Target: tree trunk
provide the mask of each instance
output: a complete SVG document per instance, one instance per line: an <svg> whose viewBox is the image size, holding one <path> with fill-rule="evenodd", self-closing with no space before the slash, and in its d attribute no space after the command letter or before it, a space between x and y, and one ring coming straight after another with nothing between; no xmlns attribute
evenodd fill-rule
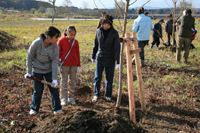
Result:
<svg viewBox="0 0 200 133"><path fill-rule="evenodd" d="M175 38L175 24L176 10L176 1L174 4L174 11L173 22L173 26L172 39L172 46L176 46L175 45L174 43L176 42L174 42Z"/></svg>
<svg viewBox="0 0 200 133"><path fill-rule="evenodd" d="M118 109L121 103L121 99L122 85L122 78L123 64L123 57L124 45L124 41L121 46L120 58L120 62L119 77L119 83L118 94L116 106ZM122 37L125 37L126 28L127 20L127 16L129 4L130 0L127 0L126 3L125 7L126 6L125 10L124 19L123 30Z"/></svg>
<svg viewBox="0 0 200 133"><path fill-rule="evenodd" d="M55 17L56 9L55 4L55 0L53 2L53 12L52 21L52 25Z"/></svg>

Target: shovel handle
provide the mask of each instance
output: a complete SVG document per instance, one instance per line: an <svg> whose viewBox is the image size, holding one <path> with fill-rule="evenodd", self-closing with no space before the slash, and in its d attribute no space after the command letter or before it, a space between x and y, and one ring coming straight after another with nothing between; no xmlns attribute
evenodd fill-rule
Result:
<svg viewBox="0 0 200 133"><path fill-rule="evenodd" d="M67 90L73 93L74 93L76 92L70 89L66 88L65 88L59 85L57 85L56 88L60 88L64 90ZM43 80L40 82L48 85L53 86L54 84Z"/></svg>
<svg viewBox="0 0 200 133"><path fill-rule="evenodd" d="M30 79L41 82L42 83L52 86L55 84L42 80L35 78L37 77L32 76L30 77L26 77L29 79ZM60 88L64 90L64 89L69 91L73 93L74 93L76 92L70 89L66 88L65 88L61 86L57 85L56 88Z"/></svg>

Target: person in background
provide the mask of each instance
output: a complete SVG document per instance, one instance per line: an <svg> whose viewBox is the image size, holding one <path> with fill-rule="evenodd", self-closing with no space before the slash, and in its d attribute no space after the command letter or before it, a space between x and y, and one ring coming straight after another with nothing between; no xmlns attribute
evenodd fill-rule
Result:
<svg viewBox="0 0 200 133"><path fill-rule="evenodd" d="M145 16L148 16L148 12L144 12Z"/></svg>
<svg viewBox="0 0 200 133"><path fill-rule="evenodd" d="M178 26L179 24L178 42L176 49L177 49L176 56L177 62L180 62L181 56L181 50L183 46L184 52L184 63L188 63L189 50L191 42L191 38L192 30L190 29L194 28L194 25L195 21L194 17L191 16L192 12L189 8L187 11L186 9L186 15L181 16L180 18L177 22Z"/></svg>
<svg viewBox="0 0 200 133"><path fill-rule="evenodd" d="M153 36L153 41L151 46L150 47L151 50L156 43L156 47L159 47L160 41L160 36L162 39L162 25L164 22L164 20L162 19L160 19L159 22L158 21L155 25L154 23Z"/></svg>
<svg viewBox="0 0 200 133"><path fill-rule="evenodd" d="M51 82L55 85L53 86L48 86L49 89L51 94L53 110L54 110L54 114L61 113L63 113L61 109L60 101L59 97L59 93L57 88L53 88L58 85L57 81L58 69L59 49L57 45L58 38L61 34L59 30L56 28L52 26L51 26L47 28L46 32L41 34L40 37L33 41L31 45L28 50L27 55L26 65L27 67L27 74L25 74L25 78L30 77L31 77L31 74L38 79L42 80L45 78L47 82ZM34 89L31 106L30 105L30 110L29 114L31 115L35 115L39 111L42 95L44 88L44 84L38 81L33 80L34 85Z"/></svg>
<svg viewBox="0 0 200 133"><path fill-rule="evenodd" d="M197 29L196 31L194 27L192 27L191 40L190 48L191 50L195 49L195 47L192 43L192 42L195 38L196 37Z"/></svg>
<svg viewBox="0 0 200 133"><path fill-rule="evenodd" d="M200 24L200 18L198 18L198 24Z"/></svg>
<svg viewBox="0 0 200 133"><path fill-rule="evenodd" d="M170 46L171 45L170 40L171 35L172 37L173 27L173 15L171 14L167 17L169 17L169 20L166 21L165 26L165 32L168 37L168 46ZM176 41L174 36L174 42L176 45ZM176 27L175 26L174 31L176 31Z"/></svg>
<svg viewBox="0 0 200 133"><path fill-rule="evenodd" d="M58 41L59 51L59 59L62 63L61 67L60 65L61 71L61 86L68 88L68 83L70 89L75 91L76 79L77 67L81 67L80 60L79 44L78 42L75 38L76 34L76 28L73 26L68 26L68 27L65 31L64 36ZM75 105L76 103L73 97L75 95L66 90L62 89L60 89L60 91L61 105L63 106L67 105L67 100L70 104Z"/></svg>
<svg viewBox="0 0 200 133"><path fill-rule="evenodd" d="M97 29L101 27L102 27L102 19L106 17L106 12L102 12L102 16L99 20L97 27Z"/></svg>
<svg viewBox="0 0 200 133"><path fill-rule="evenodd" d="M118 40L119 38L118 32L114 29L113 24L113 18L111 15L107 15L105 19L104 17L102 20L102 27L98 29L97 30L93 48L92 57L92 62L96 62L96 66L94 82L94 95L92 101L93 102L97 102L97 101L100 96L100 92L101 84L102 74L105 68L106 79L106 83L105 100L109 102L111 99L112 94L114 73L115 65L116 63L116 68L119 69L119 60L120 48L120 44Z"/></svg>
<svg viewBox="0 0 200 133"><path fill-rule="evenodd" d="M132 28L133 34L136 33L137 33L138 48L139 47L141 48L141 52L138 54L140 55L141 67L144 67L144 59L145 61L144 49L145 45L149 43L148 42L150 38L150 33L153 28L154 28L152 23L151 18L144 15L144 8L142 7L140 7L137 12L138 16L137 19L135 19L134 23ZM132 64L135 64L135 58L132 59Z"/></svg>
<svg viewBox="0 0 200 133"><path fill-rule="evenodd" d="M192 27L191 31L192 29L191 38L191 42L190 47L191 51L193 49L195 49L195 47L192 43L192 42L195 38L196 37L197 29L196 31L194 27ZM187 15L186 14L186 10L183 11L183 16Z"/></svg>

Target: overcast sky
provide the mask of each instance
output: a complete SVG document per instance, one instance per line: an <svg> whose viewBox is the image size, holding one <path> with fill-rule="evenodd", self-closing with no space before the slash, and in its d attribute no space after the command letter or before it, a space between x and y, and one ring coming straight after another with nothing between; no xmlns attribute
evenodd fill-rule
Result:
<svg viewBox="0 0 200 133"><path fill-rule="evenodd" d="M148 6L149 6L153 8L154 7L162 7L162 8L166 7L173 6L172 0L151 0L148 4L145 5ZM83 8L84 3L85 1L88 5L88 8L96 8L95 4L94 4L93 0L71 0L73 6L80 8ZM94 0L96 3L99 9L100 8L104 8L104 7L100 2L100 1L107 7L105 8L110 8L114 7L114 0ZM149 0L137 0L131 7L131 8L135 7L139 7L143 5L144 3L148 1ZM193 7L198 8L200 8L200 0L184 0L187 1L192 1L193 3ZM58 6L62 6L64 1L65 0L56 0L56 5ZM41 1L49 1L47 0L38 0ZM177 6L179 3L179 1L183 1L182 0L178 0L178 2ZM132 2L136 0L130 0ZM168 2L168 4L165 2L166 1ZM127 0L123 0L124 2ZM116 0L119 1L121 0Z"/></svg>

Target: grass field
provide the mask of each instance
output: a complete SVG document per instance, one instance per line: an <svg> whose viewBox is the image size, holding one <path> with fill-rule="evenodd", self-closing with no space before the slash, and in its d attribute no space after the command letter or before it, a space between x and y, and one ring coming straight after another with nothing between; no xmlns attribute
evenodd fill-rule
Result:
<svg viewBox="0 0 200 133"><path fill-rule="evenodd" d="M26 48L38 37L40 33L44 32L47 27L51 25L51 21L41 21L26 19L21 20L0 20L1 26L1 30L5 31L19 38L13 43L20 49L13 51L4 51L0 53L0 58L4 60L0 64L0 69L7 69L11 68L13 64L17 65L25 69L26 53L27 49L24 47L26 44ZM55 21L54 25L63 33L66 28L70 25L74 25L76 27L77 31L76 39L79 41L80 49L80 53L82 62L82 70L94 69L96 65L84 61L86 56L89 60L91 57L92 49L95 36L97 21L89 21ZM145 56L146 60L152 62L156 62L163 65L168 65L168 68L174 68L178 69L184 67L186 67L194 70L199 68L199 59L200 55L199 51L200 49L199 45L200 39L197 33L196 40L193 42L197 49L190 52L189 61L190 65L182 63L176 63L176 54L168 51L169 50L159 50L154 46L154 50L150 50L148 45L145 49ZM130 21L127 25L127 32L131 33L132 26L134 21ZM119 35L123 35L119 29L120 27L119 21L115 21L116 26L114 27L119 31ZM163 35L164 35L163 39L167 42L167 37L164 32ZM149 78L147 83L151 82L157 82ZM200 25L196 25L197 32L200 28ZM171 80L177 77L171 75ZM152 41L152 37L150 37L149 45ZM153 20L153 24L157 22L157 20ZM159 47L163 47L162 43ZM123 72L126 73L126 68ZM164 30L164 23L163 25L163 32ZM118 78L116 78L116 82L117 82ZM117 83L114 83L115 84L117 87ZM178 77L181 78L183 77Z"/></svg>
<svg viewBox="0 0 200 133"><path fill-rule="evenodd" d="M170 49L165 49L161 43L159 49L154 46L153 51L149 47L152 41L152 36L150 37L149 46L145 46L145 62L146 66L142 70L143 83L145 93L145 97L149 110L154 110L157 105L160 107L165 105L167 111L167 106L178 106L183 110L190 111L195 109L200 111L200 83L199 85L200 77L200 72L199 68L200 64L200 37L198 32L196 38L193 43L196 49L190 51L189 60L188 58L189 64L179 63L176 62L176 54L171 52ZM0 51L0 71L4 73L17 69L18 77L21 80L26 72L26 58L27 48L31 45L32 41L38 37L40 33L44 32L48 26L51 26L51 21L42 21L26 19L8 19L0 20L0 29L4 31L17 37L16 41L14 42L15 50L10 50ZM97 21L82 21L75 20L77 21L54 21L53 25L59 29L63 34L64 30L70 25L74 25L76 27L77 31L76 39L79 41L80 48L81 62L81 72L76 76L82 83L84 85L91 87L93 87L93 81L94 77L95 65L90 61L92 52L96 29ZM128 87L126 75L127 70L125 60L125 56L124 54L123 75L123 79L122 83L123 93L127 93L127 87ZM135 97L139 97L138 88L138 84L136 74L135 66L133 66L133 75L135 90ZM113 87L114 91L118 89L119 77L119 70L116 70L114 80ZM127 25L127 32L131 33L132 26L134 21L130 21ZM120 25L118 21L113 22L118 26L114 26L119 32L120 37L122 34L119 29ZM167 42L167 35L164 34L164 23L163 25L163 39ZM197 31L200 31L200 23L199 25L196 20L196 27ZM102 80L102 88L106 87L105 86L105 82L106 81ZM153 24L157 22L157 20L153 20ZM170 118L174 117L175 111ZM192 117L190 120L194 122ZM156 105L150 105L153 104L158 104ZM4 96L7 94L5 92ZM32 97L30 95L29 99ZM26 89L28 90L28 86Z"/></svg>

